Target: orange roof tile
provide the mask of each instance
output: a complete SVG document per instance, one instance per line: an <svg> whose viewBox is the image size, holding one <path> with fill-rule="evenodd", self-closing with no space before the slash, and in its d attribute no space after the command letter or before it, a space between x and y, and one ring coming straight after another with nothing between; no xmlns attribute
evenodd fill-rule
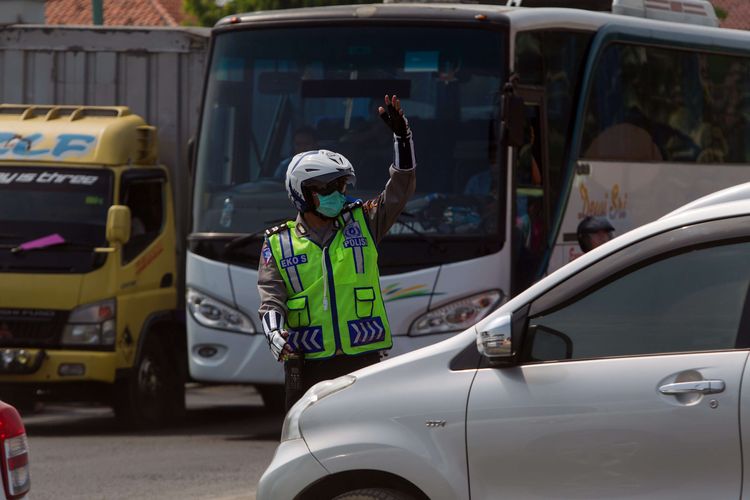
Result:
<svg viewBox="0 0 750 500"><path fill-rule="evenodd" d="M181 0L103 0L103 10L104 24L111 26L177 26L185 16L182 10ZM47 0L45 6L46 24L83 25L92 24L92 0Z"/></svg>
<svg viewBox="0 0 750 500"><path fill-rule="evenodd" d="M728 16L721 23L721 27L739 29L750 30L750 2L747 0L712 0L712 4L716 7L718 7L727 12Z"/></svg>

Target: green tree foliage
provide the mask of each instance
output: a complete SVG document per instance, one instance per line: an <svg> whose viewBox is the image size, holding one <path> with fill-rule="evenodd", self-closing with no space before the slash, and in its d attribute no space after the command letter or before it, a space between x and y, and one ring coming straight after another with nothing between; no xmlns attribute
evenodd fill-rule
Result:
<svg viewBox="0 0 750 500"><path fill-rule="evenodd" d="M237 13L265 10L269 10L334 5L365 3L371 3L375 0L230 0L222 5L218 5L215 0L183 0L184 11L198 24L204 26L212 26L220 19L225 16Z"/></svg>

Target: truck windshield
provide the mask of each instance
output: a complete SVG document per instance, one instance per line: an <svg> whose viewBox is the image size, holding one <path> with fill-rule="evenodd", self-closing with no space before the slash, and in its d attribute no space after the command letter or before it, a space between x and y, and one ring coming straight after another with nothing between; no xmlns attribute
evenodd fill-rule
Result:
<svg viewBox="0 0 750 500"><path fill-rule="evenodd" d="M105 231L107 212L112 200L112 173L104 170L38 167L0 167L0 270L9 271L21 268L78 271L83 272L90 269L94 258L91 251L95 246L106 246ZM60 234L66 241L66 245L56 245L22 254L11 254L10 250L22 243L55 233Z"/></svg>
<svg viewBox="0 0 750 500"><path fill-rule="evenodd" d="M501 209L498 198L503 189L496 158L496 136L499 96L504 74L504 35L498 31L450 27L409 26L401 24L388 26L350 26L229 31L216 36L206 92L198 150L196 184L193 209L194 233L253 233L295 215L283 184L287 166L295 153L320 148L342 152L354 165L358 183L348 194L364 199L375 197L384 188L393 156L392 136L376 114L385 93L399 95L414 132L418 170L417 190L400 222L393 227L390 238L420 242L459 238L497 239Z"/></svg>

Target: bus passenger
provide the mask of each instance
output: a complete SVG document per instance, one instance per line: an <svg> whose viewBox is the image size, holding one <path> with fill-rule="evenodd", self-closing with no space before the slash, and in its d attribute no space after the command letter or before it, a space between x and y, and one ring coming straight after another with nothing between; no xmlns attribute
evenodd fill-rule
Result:
<svg viewBox="0 0 750 500"><path fill-rule="evenodd" d="M587 216L579 224L577 230L577 238L582 251L585 253L605 243L613 238L614 228L606 218L602 217Z"/></svg>

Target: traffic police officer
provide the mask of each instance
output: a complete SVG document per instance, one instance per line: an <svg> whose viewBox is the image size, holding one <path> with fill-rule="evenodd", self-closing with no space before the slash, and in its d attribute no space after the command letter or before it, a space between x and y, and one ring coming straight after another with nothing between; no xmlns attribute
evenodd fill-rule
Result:
<svg viewBox="0 0 750 500"><path fill-rule="evenodd" d="M261 302L259 312L266 337L274 358L285 363L285 389L287 410L310 387L320 381L341 376L379 361L381 352L392 348L391 334L379 284L377 245L396 220L415 189L415 163L412 135L398 98L385 95L385 105L378 108L379 115L393 132L395 157L390 169L390 179L378 197L365 202L349 202L345 195L346 186L355 182L355 173L351 164L343 155L327 150L309 151L296 155L289 164L286 175L286 190L298 213L295 220L267 230L259 267L258 285Z"/></svg>

